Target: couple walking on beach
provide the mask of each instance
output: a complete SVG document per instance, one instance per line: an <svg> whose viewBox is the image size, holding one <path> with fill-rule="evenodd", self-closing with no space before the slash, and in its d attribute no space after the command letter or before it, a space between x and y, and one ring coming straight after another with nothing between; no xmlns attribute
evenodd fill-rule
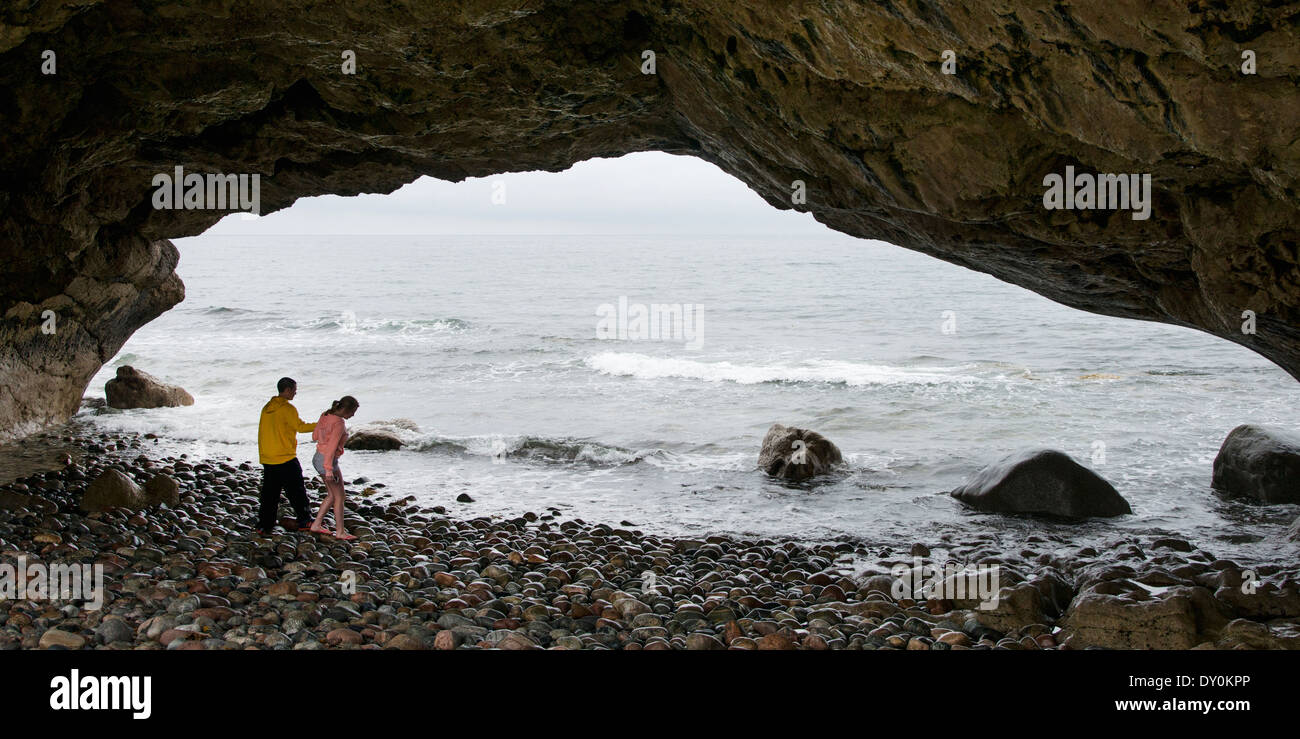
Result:
<svg viewBox="0 0 1300 739"><path fill-rule="evenodd" d="M326 513L333 508L335 530L332 536L343 541L356 540L344 527L344 485L337 459L343 454L347 433L344 421L354 415L360 405L353 396L345 396L333 402L315 424L303 423L291 401L296 396L297 382L285 376L277 382L277 393L263 407L259 423L259 458L264 470L257 530L260 535L269 535L276 524L280 495L282 491L288 496L297 517L295 526L285 526L293 530L306 530L320 534L331 533L323 526ZM323 479L327 491L314 520L310 520L309 504L304 484L302 468L297 458L297 434L311 432L316 445L313 466Z"/></svg>

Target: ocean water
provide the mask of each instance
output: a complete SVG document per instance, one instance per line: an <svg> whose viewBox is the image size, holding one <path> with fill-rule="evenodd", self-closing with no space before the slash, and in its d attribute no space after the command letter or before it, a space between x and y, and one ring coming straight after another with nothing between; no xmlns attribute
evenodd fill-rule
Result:
<svg viewBox="0 0 1300 739"><path fill-rule="evenodd" d="M994 532L1011 548L1030 533L1050 531L1086 545L1134 532L1165 532L1187 537L1223 556L1267 556L1283 546L1280 533L1300 512L1297 506L1256 507L1220 498L1209 487L1213 457L1227 432L1242 422L1295 426L1300 386L1277 367L1243 348L1191 330L1082 313L990 277L886 244L843 237L710 238L593 236L227 237L207 235L178 241L186 301L139 331L93 381L87 395L99 396L118 365L130 364L188 389L198 401L191 407L86 415L104 428L160 433L171 451L255 460L257 415L282 374L300 382L296 406L309 422L341 394L355 395L362 405L351 426L408 418L416 427L397 431L409 444L402 452L348 452L339 463L349 478L362 476L471 517L557 508L565 515L670 534L735 533L895 544L935 540L942 532ZM1072 525L970 512L946 494L986 464L1028 445L1059 448L1105 476L1133 504L1134 516ZM847 459L844 470L808 485L770 481L754 468L761 438L774 421L816 429L838 444ZM692 318L651 337L637 334L633 306L681 305ZM307 469L313 447L303 435L298 454ZM601 331L629 320L629 333Z"/></svg>

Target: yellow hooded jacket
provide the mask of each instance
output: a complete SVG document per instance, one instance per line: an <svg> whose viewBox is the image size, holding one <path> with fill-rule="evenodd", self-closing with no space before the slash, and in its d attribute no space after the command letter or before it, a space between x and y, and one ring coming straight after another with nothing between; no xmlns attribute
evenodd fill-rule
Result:
<svg viewBox="0 0 1300 739"><path fill-rule="evenodd" d="M260 464L271 465L284 463L296 457L296 433L304 433L314 431L316 424L302 422L296 409L289 401L279 395L270 399L262 409L259 425L259 452Z"/></svg>

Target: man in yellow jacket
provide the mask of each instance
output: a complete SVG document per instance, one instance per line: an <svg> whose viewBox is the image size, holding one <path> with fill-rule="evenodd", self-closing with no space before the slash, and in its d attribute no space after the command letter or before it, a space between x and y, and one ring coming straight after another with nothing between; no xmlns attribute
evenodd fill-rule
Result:
<svg viewBox="0 0 1300 739"><path fill-rule="evenodd" d="M260 417L258 438L260 463L264 466L264 475L261 489L258 534L269 535L275 527L281 490L287 495L295 511L299 529L306 529L312 520L306 494L302 469L296 454L296 434L314 431L316 423L303 423L296 409L289 401L295 397L297 386L293 379L284 376L277 383L278 395L270 399L264 406Z"/></svg>

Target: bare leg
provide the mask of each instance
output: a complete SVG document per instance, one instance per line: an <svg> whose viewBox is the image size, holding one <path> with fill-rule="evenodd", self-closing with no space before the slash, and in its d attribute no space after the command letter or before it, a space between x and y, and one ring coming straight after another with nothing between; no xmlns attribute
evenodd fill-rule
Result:
<svg viewBox="0 0 1300 739"><path fill-rule="evenodd" d="M323 528L324 518L332 503L335 493L330 483L326 479L326 495L322 500L314 522L311 527L313 529L318 529Z"/></svg>
<svg viewBox="0 0 1300 739"><path fill-rule="evenodd" d="M345 489L341 481L337 485L337 490L334 499L335 536L341 537L347 534L344 528L344 515Z"/></svg>

